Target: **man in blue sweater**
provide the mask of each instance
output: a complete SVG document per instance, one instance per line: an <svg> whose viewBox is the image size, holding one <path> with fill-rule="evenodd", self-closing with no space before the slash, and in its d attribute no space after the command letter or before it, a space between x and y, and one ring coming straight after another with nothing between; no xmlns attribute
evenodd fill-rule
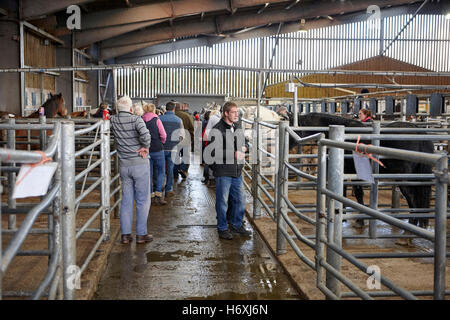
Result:
<svg viewBox="0 0 450 320"><path fill-rule="evenodd" d="M165 156L167 175L166 174L165 196L170 197L174 195L173 189L174 171L174 164L173 160L176 156L176 147L179 142L184 138L184 128L182 120L174 113L175 106L174 102L171 101L166 104L166 113L159 117L163 125L167 135L166 141L163 146Z"/></svg>

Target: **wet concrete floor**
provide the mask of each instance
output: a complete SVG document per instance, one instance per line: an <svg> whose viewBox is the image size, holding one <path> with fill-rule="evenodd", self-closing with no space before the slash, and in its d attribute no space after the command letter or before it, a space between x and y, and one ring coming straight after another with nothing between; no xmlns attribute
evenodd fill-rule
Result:
<svg viewBox="0 0 450 320"><path fill-rule="evenodd" d="M174 187L175 196L165 200L169 203L164 206L152 206L148 222L148 232L154 236L154 242L142 245L122 245L117 239L109 259L107 269L101 279L94 299L205 299L209 300L220 299L299 299L299 295L270 253L265 244L255 230L250 237L235 237L232 241L219 239L216 227L215 200L215 189L209 188L201 183L203 167L191 163L187 180L179 179ZM246 222L246 227L251 229L250 223Z"/></svg>

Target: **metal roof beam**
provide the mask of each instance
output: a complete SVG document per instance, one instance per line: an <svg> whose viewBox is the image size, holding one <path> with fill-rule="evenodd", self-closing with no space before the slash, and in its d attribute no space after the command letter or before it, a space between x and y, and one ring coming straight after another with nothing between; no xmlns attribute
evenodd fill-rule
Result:
<svg viewBox="0 0 450 320"><path fill-rule="evenodd" d="M263 12L270 4L269 3L265 3L265 5L256 13L259 14L263 13Z"/></svg>
<svg viewBox="0 0 450 320"><path fill-rule="evenodd" d="M343 2L333 2L334 6L326 6L322 1L319 5L315 2L311 3L306 3L298 8L292 9L287 12L283 9L270 11L265 12L259 15L249 14L245 14L229 16L217 16L212 19L205 20L200 23L198 21L176 24L172 27L155 27L140 31L132 32L128 34L105 41L102 44L101 56L105 59L113 58L119 56L147 47L150 42L159 41L164 41L181 37L186 37L201 34L214 34L218 28L222 33L225 32L274 23L297 21L302 18L307 18L319 16L336 15L346 12L355 12L362 11L366 12L368 5L378 4L382 7L388 5L399 5L409 3L410 0L381 1L369 0L365 0L351 3ZM232 5L236 5L235 0Z"/></svg>
<svg viewBox="0 0 450 320"><path fill-rule="evenodd" d="M230 9L230 2L227 0L182 0L182 1L158 3L145 5L124 9L117 9L91 13L83 16L82 21L82 30L76 33L75 47L84 47L93 43L114 37L168 20L183 16L199 14L210 12ZM232 4L234 8L240 8L248 6L256 6L262 3L273 2L271 3L284 2L279 0L234 0Z"/></svg>
<svg viewBox="0 0 450 320"><path fill-rule="evenodd" d="M133 63L141 61L160 54L169 53L178 50L204 46L208 46L216 43L221 37L214 38L210 37L198 37L200 38L182 40L173 42L174 41L159 44L151 46L141 50L135 52L126 56L116 59L116 62L123 63L129 63L127 62Z"/></svg>
<svg viewBox="0 0 450 320"><path fill-rule="evenodd" d="M301 0L295 0L295 1L288 5L288 6L284 9L289 10L299 2Z"/></svg>
<svg viewBox="0 0 450 320"><path fill-rule="evenodd" d="M83 17L82 28L87 29L105 27L116 25L142 22L157 19L172 18L189 15L199 14L203 12L208 12L226 10L231 10L229 0L181 0L179 1L170 1L153 4L143 5L125 9L115 9L88 14ZM240 8L252 6L258 6L267 2L272 3L285 2L281 0L232 0L233 8Z"/></svg>
<svg viewBox="0 0 450 320"><path fill-rule="evenodd" d="M204 37L154 45L116 58L116 63L135 63L152 57L157 55L171 52L177 50L201 46L218 44L227 42L244 40L252 38L265 37L272 36L277 34L278 26L270 26L272 27L255 28L245 31L235 33L226 38L218 37ZM359 12L345 15L336 16L333 22L326 18L315 20L307 21L305 28L306 30L326 27L348 23L352 23L367 20L368 13ZM418 8L418 4L406 7L394 7L382 10L380 15L383 17L397 16L403 14L411 14ZM298 31L299 25L297 22L283 24L279 34L284 34ZM428 13L436 12L437 7L430 7Z"/></svg>
<svg viewBox="0 0 450 320"><path fill-rule="evenodd" d="M92 2L95 0L60 0L56 1L40 0L22 0L22 18L25 20L29 20L51 14L59 11L64 10L71 5L79 5L90 2Z"/></svg>
<svg viewBox="0 0 450 320"><path fill-rule="evenodd" d="M99 29L82 30L75 33L75 47L82 48L90 45L96 42L111 38L133 31L146 27L151 26L166 20L164 19L162 20L156 20L138 23L122 25L107 27Z"/></svg>

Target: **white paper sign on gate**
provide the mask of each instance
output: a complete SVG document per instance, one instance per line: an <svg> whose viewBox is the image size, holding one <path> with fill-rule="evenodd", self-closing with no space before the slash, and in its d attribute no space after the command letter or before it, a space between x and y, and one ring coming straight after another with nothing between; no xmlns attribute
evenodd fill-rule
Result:
<svg viewBox="0 0 450 320"><path fill-rule="evenodd" d="M353 152L353 158L356 171L357 175L359 179L367 181L373 184L374 182L374 178L373 178L371 165L369 159L363 156L361 156L355 152Z"/></svg>
<svg viewBox="0 0 450 320"><path fill-rule="evenodd" d="M49 185L58 165L58 162L49 162L35 167L31 167L31 165L22 165L19 172L17 179L19 183L15 185L15 186L12 198L15 199L28 197L41 196L47 194L48 189Z"/></svg>

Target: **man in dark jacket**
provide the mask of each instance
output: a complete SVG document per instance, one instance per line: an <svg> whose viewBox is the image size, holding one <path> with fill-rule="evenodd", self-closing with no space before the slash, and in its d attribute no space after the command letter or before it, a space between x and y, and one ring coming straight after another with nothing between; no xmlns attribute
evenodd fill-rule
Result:
<svg viewBox="0 0 450 320"><path fill-rule="evenodd" d="M164 149L167 175L165 189L165 193L166 197L170 197L174 195L173 187L174 169L174 164L173 160L177 157L174 155L177 151L177 145L184 137L184 129L182 120L174 114L175 103L170 101L166 105L166 113L160 117L161 122L162 122L167 135L166 143L165 141L164 145Z"/></svg>
<svg viewBox="0 0 450 320"><path fill-rule="evenodd" d="M212 167L216 181L216 209L219 237L223 239L231 240L234 234L244 235L248 236L252 233L245 229L242 223L244 214L245 204L242 173L244 162L245 153L248 149L243 131L237 123L238 117L238 106L233 102L226 102L222 109L222 118L213 128L210 133L211 139L212 158L214 162ZM228 202L229 196L231 204L230 229L228 229L227 216Z"/></svg>
<svg viewBox="0 0 450 320"><path fill-rule="evenodd" d="M190 141L192 145L194 138L194 125L192 116L182 110L182 104L176 103L175 111L175 115L181 119L183 124L184 129L188 131L190 135ZM174 165L174 178L178 178L179 173L183 179L187 176L189 168L189 162L185 164L183 160L180 165ZM186 151L189 152L191 146L188 148L182 149L182 153ZM182 158L186 158L190 160L190 156L188 156L181 154Z"/></svg>

